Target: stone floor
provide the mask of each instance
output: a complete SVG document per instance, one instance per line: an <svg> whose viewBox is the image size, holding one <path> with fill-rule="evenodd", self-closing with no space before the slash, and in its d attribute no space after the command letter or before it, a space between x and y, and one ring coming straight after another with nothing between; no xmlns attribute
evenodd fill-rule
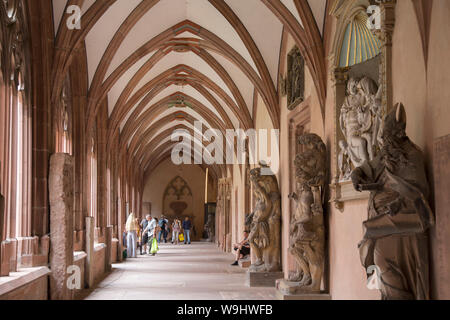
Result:
<svg viewBox="0 0 450 320"><path fill-rule="evenodd" d="M245 286L246 270L236 266L229 266L233 259L233 255L220 252L216 246L208 243L197 242L190 245L181 244L177 246L169 244L161 244L159 253L155 256L139 256L135 259L129 259L119 264L113 264L113 271L91 291L85 299L92 300L236 300L275 300L275 288L249 288Z"/></svg>

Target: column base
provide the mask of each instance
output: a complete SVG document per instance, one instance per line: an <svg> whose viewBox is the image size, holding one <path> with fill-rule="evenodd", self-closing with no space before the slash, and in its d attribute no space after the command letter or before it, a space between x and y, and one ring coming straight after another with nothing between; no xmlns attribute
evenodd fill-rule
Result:
<svg viewBox="0 0 450 320"><path fill-rule="evenodd" d="M246 278L246 285L249 287L275 287L276 285L276 280L280 279L284 277L284 273L282 272L255 272L247 271Z"/></svg>
<svg viewBox="0 0 450 320"><path fill-rule="evenodd" d="M324 293L320 292L312 292L300 286L300 283L298 282L289 281L284 279L280 279L276 281L276 290L277 288L276 295L277 299L282 300L331 300L331 295Z"/></svg>
<svg viewBox="0 0 450 320"><path fill-rule="evenodd" d="M241 259L240 261L239 259L239 263L238 261L240 267L243 268L249 268L251 264L251 260L249 259Z"/></svg>

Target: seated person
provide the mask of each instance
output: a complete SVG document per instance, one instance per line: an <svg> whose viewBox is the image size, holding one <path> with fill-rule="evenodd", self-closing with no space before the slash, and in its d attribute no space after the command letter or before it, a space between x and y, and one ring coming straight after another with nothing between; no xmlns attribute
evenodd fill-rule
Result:
<svg viewBox="0 0 450 320"><path fill-rule="evenodd" d="M248 231L243 231L244 238L241 242L237 244L233 244L233 247L236 253L236 258L235 262L230 265L234 266L238 265L239 260L244 258L245 256L250 254L250 245L248 239Z"/></svg>

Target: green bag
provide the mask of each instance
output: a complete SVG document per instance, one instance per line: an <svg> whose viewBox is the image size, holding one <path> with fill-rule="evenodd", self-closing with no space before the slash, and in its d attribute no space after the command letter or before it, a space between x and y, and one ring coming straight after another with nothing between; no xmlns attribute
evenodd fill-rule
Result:
<svg viewBox="0 0 450 320"><path fill-rule="evenodd" d="M152 254L156 254L158 251L159 250L157 240L156 238L153 238L152 242L151 249L150 253Z"/></svg>

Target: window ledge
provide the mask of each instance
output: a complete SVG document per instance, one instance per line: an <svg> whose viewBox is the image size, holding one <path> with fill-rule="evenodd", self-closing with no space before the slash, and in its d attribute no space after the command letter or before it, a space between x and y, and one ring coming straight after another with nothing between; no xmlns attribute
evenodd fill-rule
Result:
<svg viewBox="0 0 450 320"><path fill-rule="evenodd" d="M87 257L87 256L86 252L82 251L75 251L74 254L74 262L81 260Z"/></svg>
<svg viewBox="0 0 450 320"><path fill-rule="evenodd" d="M40 278L48 275L51 271L46 267L37 267L33 268L25 268L21 269L17 272L11 272L9 276L5 277L0 277L0 296L4 295L10 292L30 283Z"/></svg>
<svg viewBox="0 0 450 320"><path fill-rule="evenodd" d="M105 247L106 249L106 244L102 243L97 243L95 244L94 245L94 250L95 252L103 250Z"/></svg>

